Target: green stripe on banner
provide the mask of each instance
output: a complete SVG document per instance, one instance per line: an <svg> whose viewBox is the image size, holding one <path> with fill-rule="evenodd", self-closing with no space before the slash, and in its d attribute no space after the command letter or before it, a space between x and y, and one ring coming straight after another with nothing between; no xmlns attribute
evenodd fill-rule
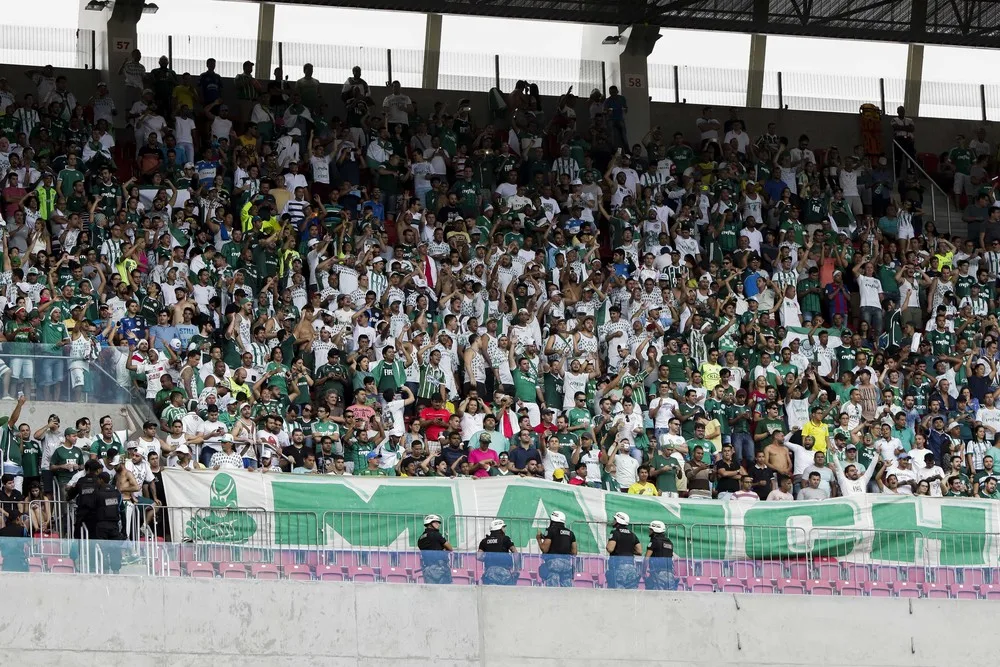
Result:
<svg viewBox="0 0 1000 667"><path fill-rule="evenodd" d="M282 547L332 547L413 548L422 531L422 516L431 513L443 516L446 532L457 550L476 550L483 524L469 519L501 517L517 524L516 547L526 548L552 511L561 510L577 536L579 553L602 553L608 532L607 519L620 511L628 513L638 534L654 519L666 522L678 556L700 559L784 559L808 556L881 562L944 565L995 566L1000 559L1000 504L985 499L942 499L868 495L817 502L761 502L756 504L634 496L523 478L460 479L456 480L276 475L263 475L245 472L184 472L166 468L163 477L168 502L171 507L204 508L188 521L170 521L175 542L187 537L205 541ZM271 517L250 508L263 508Z"/></svg>

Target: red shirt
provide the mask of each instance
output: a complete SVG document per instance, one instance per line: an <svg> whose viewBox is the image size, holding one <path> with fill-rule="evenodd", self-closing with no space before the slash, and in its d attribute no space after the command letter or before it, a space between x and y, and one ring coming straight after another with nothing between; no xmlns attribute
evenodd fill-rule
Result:
<svg viewBox="0 0 1000 667"><path fill-rule="evenodd" d="M573 477L573 478L569 480L569 485L584 485L585 483L583 479L579 477Z"/></svg>
<svg viewBox="0 0 1000 667"><path fill-rule="evenodd" d="M558 428L555 424L551 424L547 427L544 423L540 423L540 424L534 427L532 430L540 435L544 435L548 433L557 433Z"/></svg>
<svg viewBox="0 0 1000 667"><path fill-rule="evenodd" d="M432 407L425 407L420 412L419 417L422 422L428 422L425 428L425 438L430 441L436 441L442 432L446 430L446 426L451 414L446 408L436 409ZM439 426L428 423L435 418L439 418L444 422L445 426Z"/></svg>

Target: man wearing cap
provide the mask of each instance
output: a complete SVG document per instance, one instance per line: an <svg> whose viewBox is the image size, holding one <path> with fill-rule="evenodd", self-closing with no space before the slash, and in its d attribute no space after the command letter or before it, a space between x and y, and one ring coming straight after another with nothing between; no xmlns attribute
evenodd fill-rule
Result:
<svg viewBox="0 0 1000 667"><path fill-rule="evenodd" d="M77 470L84 465L86 458L82 450L77 445L78 431L72 427L68 427L63 431L64 438L63 443L52 452L49 467L61 492L61 497L66 497L66 486Z"/></svg>
<svg viewBox="0 0 1000 667"><path fill-rule="evenodd" d="M215 452L211 456L209 467L213 470L217 471L221 469L232 470L240 470L244 468L242 458L233 450L233 436L227 433L221 436L220 441L222 451Z"/></svg>
<svg viewBox="0 0 1000 667"><path fill-rule="evenodd" d="M492 438L492 434L485 430L478 433L478 447L474 449L470 449L468 460L470 467L470 471L474 477L481 478L489 477L493 468L499 466L500 463L498 453L491 448Z"/></svg>
<svg viewBox="0 0 1000 667"><path fill-rule="evenodd" d="M509 536L504 531L506 524L502 519L496 519L490 522L490 533L480 541L477 553L477 560L483 563L483 570L482 583L489 585L514 585L517 579L515 569L513 554L517 554L517 549Z"/></svg>

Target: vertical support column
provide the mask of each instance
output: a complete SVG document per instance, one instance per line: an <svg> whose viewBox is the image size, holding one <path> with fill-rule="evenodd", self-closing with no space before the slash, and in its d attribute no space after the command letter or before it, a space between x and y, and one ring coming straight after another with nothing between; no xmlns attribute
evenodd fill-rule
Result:
<svg viewBox="0 0 1000 667"><path fill-rule="evenodd" d="M924 48L922 44L912 44L908 45L904 99L904 104L908 116L918 116L921 96L921 88Z"/></svg>
<svg viewBox="0 0 1000 667"><path fill-rule="evenodd" d="M426 19L423 71L422 76L422 88L433 90L438 89L438 82L440 61L442 26L442 15L437 13L428 13Z"/></svg>
<svg viewBox="0 0 1000 667"><path fill-rule="evenodd" d="M271 78L275 7L273 3L263 2L259 4L255 67L255 76L259 79L266 80Z"/></svg>
<svg viewBox="0 0 1000 667"><path fill-rule="evenodd" d="M137 40L137 25L142 15L142 2L120 1L115 3L113 10L107 21L107 39L106 44L107 54L108 88L112 97L117 100L129 100L124 83L124 78L119 73L120 68L130 58L133 51L139 47ZM116 117L116 126L123 127L126 119L126 113L120 112Z"/></svg>
<svg viewBox="0 0 1000 667"><path fill-rule="evenodd" d="M766 34L752 34L751 38L749 56L746 101L746 108L762 108L764 73L766 58Z"/></svg>
<svg viewBox="0 0 1000 667"><path fill-rule="evenodd" d="M621 34L624 47L619 57L620 73L620 93L626 97L628 105L628 112L626 116L626 127L630 144L639 141L651 127L648 72L648 57L660 35L659 28L654 26L642 26L634 25Z"/></svg>

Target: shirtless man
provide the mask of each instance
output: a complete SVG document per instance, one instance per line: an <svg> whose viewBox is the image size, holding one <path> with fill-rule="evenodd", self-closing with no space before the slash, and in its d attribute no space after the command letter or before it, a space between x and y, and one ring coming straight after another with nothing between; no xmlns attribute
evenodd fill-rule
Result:
<svg viewBox="0 0 1000 667"><path fill-rule="evenodd" d="M792 468L791 459L789 451L784 444L784 433L775 430L772 442L764 448L765 460L765 465L770 468L781 474L791 476L792 472Z"/></svg>

